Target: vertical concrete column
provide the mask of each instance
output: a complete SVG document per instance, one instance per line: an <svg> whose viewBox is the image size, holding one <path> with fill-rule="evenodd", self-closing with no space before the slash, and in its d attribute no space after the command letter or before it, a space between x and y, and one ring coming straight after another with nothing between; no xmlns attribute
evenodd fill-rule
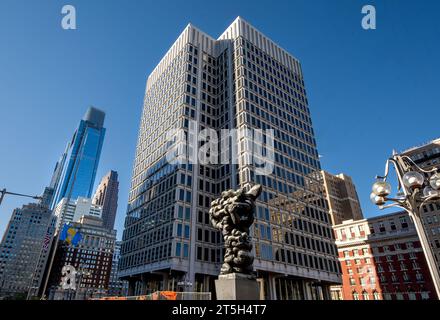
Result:
<svg viewBox="0 0 440 320"><path fill-rule="evenodd" d="M169 278L168 273L163 273L162 282L163 284L161 290L165 290L168 291L169 289Z"/></svg>
<svg viewBox="0 0 440 320"><path fill-rule="evenodd" d="M270 274L268 277L270 298L272 300L277 300L276 285L275 276Z"/></svg>
<svg viewBox="0 0 440 320"><path fill-rule="evenodd" d="M326 285L324 285L322 286L323 298L325 300L332 300L330 286Z"/></svg>
<svg viewBox="0 0 440 320"><path fill-rule="evenodd" d="M211 276L205 275L204 278L202 292L208 292L210 291L209 284L209 277Z"/></svg>
<svg viewBox="0 0 440 320"><path fill-rule="evenodd" d="M129 279L128 282L128 293L127 291L128 296L134 296L135 294L136 280L134 279Z"/></svg>
<svg viewBox="0 0 440 320"><path fill-rule="evenodd" d="M259 284L260 300L265 300L265 293L264 295L265 287L265 283L264 278L258 278L257 281Z"/></svg>
<svg viewBox="0 0 440 320"><path fill-rule="evenodd" d="M142 274L141 277L141 284L142 282L141 289L141 295L145 295L149 293L148 290L148 282L147 278L145 274Z"/></svg>
<svg viewBox="0 0 440 320"><path fill-rule="evenodd" d="M305 281L302 281L301 284L302 289L305 301L306 300L312 300L312 294L311 294L309 282Z"/></svg>

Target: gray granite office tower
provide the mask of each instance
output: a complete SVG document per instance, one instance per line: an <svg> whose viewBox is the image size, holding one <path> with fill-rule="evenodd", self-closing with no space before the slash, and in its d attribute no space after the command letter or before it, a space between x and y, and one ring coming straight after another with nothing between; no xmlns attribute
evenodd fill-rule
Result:
<svg viewBox="0 0 440 320"><path fill-rule="evenodd" d="M254 183L263 185L263 191L257 202L255 222L252 231L255 257L254 266L260 286L260 297L266 299L330 299L329 285L341 282L336 249L320 174L321 169L312 126L300 62L239 16L217 40L191 25L187 26L148 78L135 158L119 267L120 276L129 281L129 295L148 293L157 290L212 292L215 299L214 280L218 277L223 255L222 235L210 225L208 212L211 202L227 189L243 187ZM249 154L247 136L237 136L232 144L237 147L239 163L175 163L168 161L166 155L169 148L169 132L173 129L181 129L186 133L208 128L219 132L223 129L273 129L275 142L266 149L274 153L274 167L270 174L257 174L256 166L246 160ZM202 145L195 145L196 153Z"/></svg>

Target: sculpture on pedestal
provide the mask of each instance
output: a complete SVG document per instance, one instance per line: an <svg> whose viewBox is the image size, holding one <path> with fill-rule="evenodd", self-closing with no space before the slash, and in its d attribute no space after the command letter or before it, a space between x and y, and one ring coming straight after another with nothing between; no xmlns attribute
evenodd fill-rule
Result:
<svg viewBox="0 0 440 320"><path fill-rule="evenodd" d="M222 275L233 273L239 273L249 275L253 275L253 262L254 258L251 252L252 248L252 244L249 230L254 220L255 202L262 190L262 185L255 185L248 192L244 189L234 190L229 190L222 192L221 197L213 201L209 212L211 224L216 228L221 230L224 238L225 253L224 260L220 273Z"/></svg>

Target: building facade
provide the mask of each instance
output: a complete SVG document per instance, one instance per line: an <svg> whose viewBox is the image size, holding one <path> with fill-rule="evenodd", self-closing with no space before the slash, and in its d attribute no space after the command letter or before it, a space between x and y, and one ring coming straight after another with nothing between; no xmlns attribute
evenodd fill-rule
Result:
<svg viewBox="0 0 440 320"><path fill-rule="evenodd" d="M436 202L425 205L422 209L422 219L426 233L435 257L437 263L437 267L440 271L440 202ZM436 168L440 171L440 138L439 138L422 145L407 150L401 153L408 156L419 166L424 169L429 170Z"/></svg>
<svg viewBox="0 0 440 320"><path fill-rule="evenodd" d="M52 215L52 211L46 206L39 203L31 203L19 209L14 210L0 245L0 297L9 297L23 299L30 297L36 296L40 287L49 253L55 228L56 218Z"/></svg>
<svg viewBox="0 0 440 320"><path fill-rule="evenodd" d="M332 291L332 299L355 300L411 300L436 299L436 294L422 248L414 226L407 212L400 212L367 219L354 221L348 220L334 227L342 271L343 285L334 287Z"/></svg>
<svg viewBox="0 0 440 320"><path fill-rule="evenodd" d="M260 284L261 294L265 299L330 299L329 285L340 282L340 273L335 244L323 188L320 179L320 167L300 62L244 20L238 17L217 40L191 25L187 26L148 78L133 171L131 188L121 251L120 272L122 277L130 282L130 294L141 294L160 289L183 291L211 291L215 298L214 281L218 275L223 256L223 240L219 232L210 226L208 213L211 201L218 197L223 190L248 186L253 183L263 184L263 192L257 203L256 221L253 230L255 259L254 264ZM252 153L251 139L246 135L226 137L237 150L236 158L225 148L211 154L216 159L225 156L230 162L169 161L167 154L170 147L183 148L191 154L197 154L203 147L199 144L186 146L177 135L171 142L168 133L179 128L188 138L206 128L219 133L229 129L248 130L273 130L273 141L265 134L262 144L272 156L272 171L261 174L259 166L248 159L263 158Z"/></svg>
<svg viewBox="0 0 440 320"><path fill-rule="evenodd" d="M106 296L108 292L109 285L112 266L113 253L116 239L116 231L104 228L102 219L98 217L84 215L78 222L72 222L71 225L76 228L82 237L79 243L75 246L71 245L64 241L59 242L49 280L49 299L60 300L81 300ZM76 290L64 290L61 286L62 268L67 265L73 266L77 272L75 279L76 286Z"/></svg>
<svg viewBox="0 0 440 320"><path fill-rule="evenodd" d="M128 292L128 282L119 278L118 266L120 258L121 241L116 241L114 250L113 254L112 265L109 283L108 290L108 296L112 297L117 296L127 296Z"/></svg>
<svg viewBox="0 0 440 320"><path fill-rule="evenodd" d="M98 205L92 203L92 199L83 197L79 197L75 200L68 201L67 197L62 199L55 208L54 214L57 218L57 229L61 228L61 223L66 224L64 223L77 222L84 216L91 216L99 218L102 218L102 206Z"/></svg>
<svg viewBox="0 0 440 320"><path fill-rule="evenodd" d="M344 174L333 175L325 171L321 171L327 201L329 208L330 217L333 225L341 224L345 220L359 220L363 219L362 211L356 189L351 177Z"/></svg>
<svg viewBox="0 0 440 320"><path fill-rule="evenodd" d="M93 197L93 204L98 205L102 207L102 218L104 223L104 227L108 228L110 230L114 229L115 220L117 211L118 203L118 195L119 187L118 176L117 172L112 170L103 177Z"/></svg>
<svg viewBox="0 0 440 320"><path fill-rule="evenodd" d="M53 210L62 198L70 198L75 199L80 196L84 197L91 198L98 165L105 134L104 122L105 114L104 112L93 107L90 107L79 124L59 161L56 164L50 186L54 188L55 190L51 206Z"/></svg>

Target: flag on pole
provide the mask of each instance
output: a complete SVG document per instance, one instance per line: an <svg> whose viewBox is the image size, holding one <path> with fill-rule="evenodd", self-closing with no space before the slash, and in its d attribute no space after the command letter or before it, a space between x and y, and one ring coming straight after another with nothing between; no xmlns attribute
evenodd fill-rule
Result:
<svg viewBox="0 0 440 320"><path fill-rule="evenodd" d="M80 241L82 239L82 235L79 232L77 228L72 227L68 224L65 224L61 232L60 236L60 240L65 241L70 245L76 246Z"/></svg>

